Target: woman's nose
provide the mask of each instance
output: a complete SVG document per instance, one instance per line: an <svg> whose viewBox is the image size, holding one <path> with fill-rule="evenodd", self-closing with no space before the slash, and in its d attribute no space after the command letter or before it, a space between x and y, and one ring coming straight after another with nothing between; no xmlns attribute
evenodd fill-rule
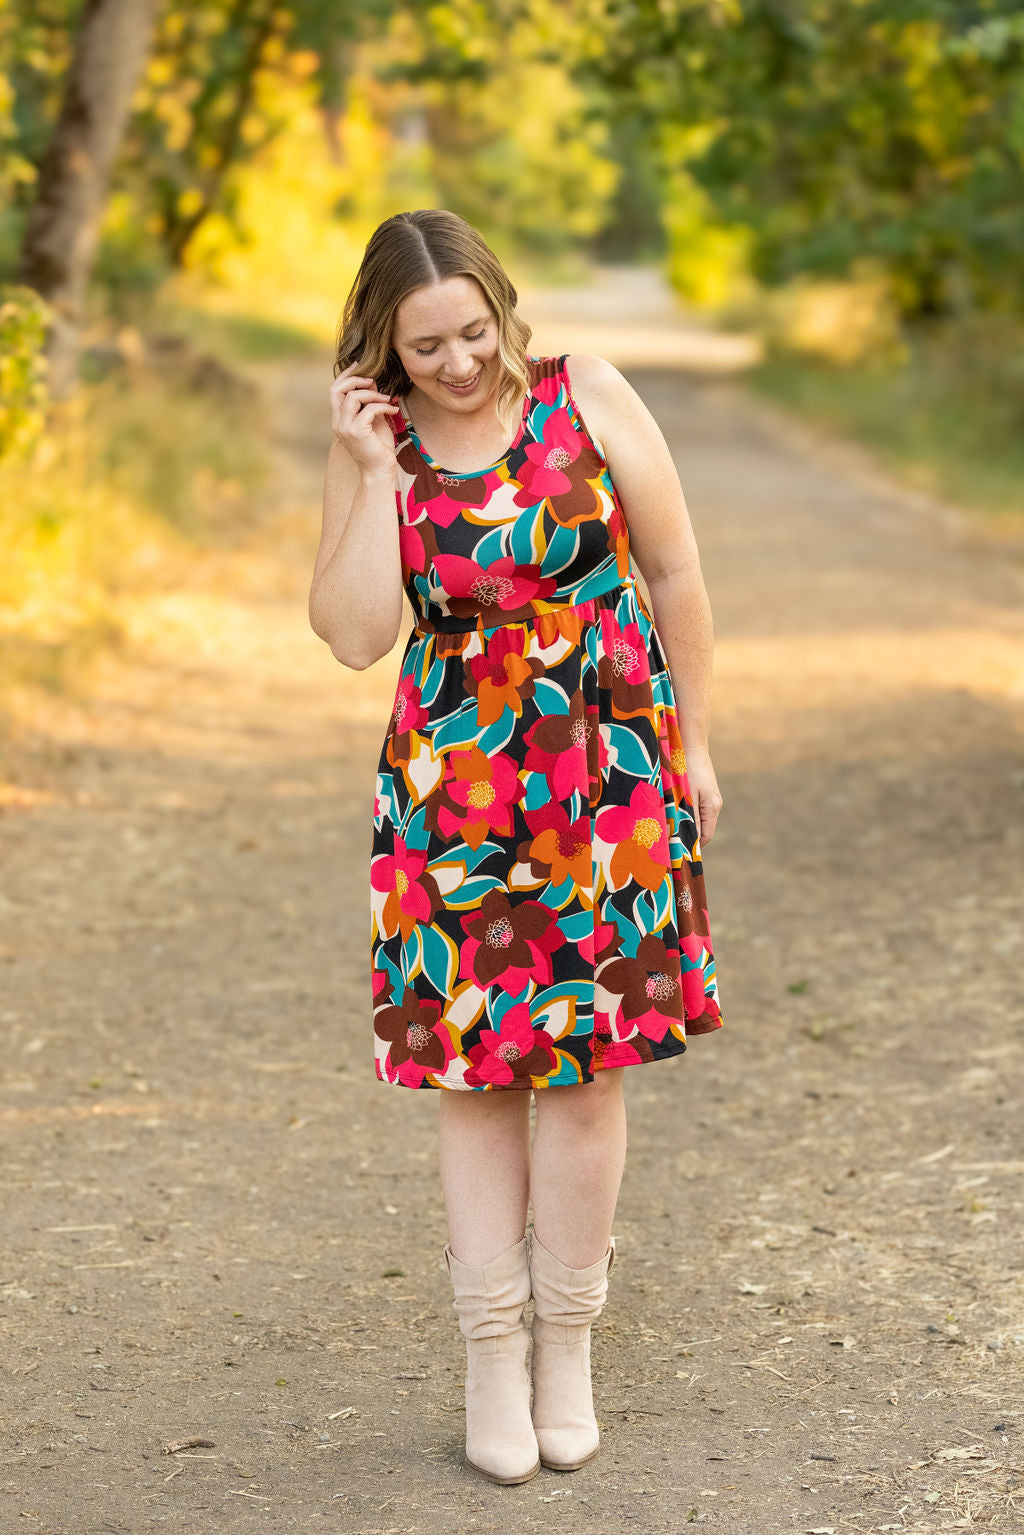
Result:
<svg viewBox="0 0 1024 1535"><path fill-rule="evenodd" d="M449 375L454 382L462 382L468 380L474 372L474 364L470 350L464 346L454 349L447 354L446 367Z"/></svg>

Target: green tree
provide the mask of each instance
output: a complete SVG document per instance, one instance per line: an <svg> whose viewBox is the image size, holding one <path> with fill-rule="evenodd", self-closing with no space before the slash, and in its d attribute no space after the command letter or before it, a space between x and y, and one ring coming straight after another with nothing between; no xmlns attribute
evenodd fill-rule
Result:
<svg viewBox="0 0 1024 1535"><path fill-rule="evenodd" d="M609 0L604 14L611 46L586 67L645 116L670 197L693 200L695 186L705 195L705 221L750 231L749 258L758 278L779 283L799 273L844 274L866 260L889 275L901 309L909 315L959 312L972 307L1024 309L1024 17L1014 0L618 0Z"/></svg>

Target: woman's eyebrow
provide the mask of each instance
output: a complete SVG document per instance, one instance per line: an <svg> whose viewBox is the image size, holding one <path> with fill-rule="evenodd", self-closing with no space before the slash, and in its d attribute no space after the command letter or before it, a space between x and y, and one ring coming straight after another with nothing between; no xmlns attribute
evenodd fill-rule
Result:
<svg viewBox="0 0 1024 1535"><path fill-rule="evenodd" d="M419 336L411 338L407 344L418 344L427 341L444 339L439 336ZM465 329L485 323L489 316L479 316L465 323L462 329Z"/></svg>

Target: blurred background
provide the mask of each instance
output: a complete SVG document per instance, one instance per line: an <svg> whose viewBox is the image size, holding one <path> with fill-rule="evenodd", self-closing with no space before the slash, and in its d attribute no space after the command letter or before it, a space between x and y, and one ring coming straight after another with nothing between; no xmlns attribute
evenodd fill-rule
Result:
<svg viewBox="0 0 1024 1535"><path fill-rule="evenodd" d="M1020 1284L1024 758L1024 16L1015 0L413 0L282 4L264 0L0 0L0 1126L8 1200L0 1305L7 1423L0 1505L50 1531L203 1528L331 1515L344 1530L494 1528L460 1464L460 1353L438 1260L445 1226L434 1164L435 1095L382 1088L372 1076L366 877L374 780L403 642L367 672L345 671L309 630L305 603L319 532L334 327L371 231L397 210L444 206L473 222L507 266L537 355L596 351L624 370L667 436L696 528L717 631L711 747L726 805L704 857L725 1027L658 1072L627 1074L632 1146L620 1205L615 1296L594 1351L606 1454L572 1481L585 1514L654 1532L717 1519L728 1530L1011 1528L1020 1494ZM579 1528L541 1481L517 1506L521 1528Z"/></svg>

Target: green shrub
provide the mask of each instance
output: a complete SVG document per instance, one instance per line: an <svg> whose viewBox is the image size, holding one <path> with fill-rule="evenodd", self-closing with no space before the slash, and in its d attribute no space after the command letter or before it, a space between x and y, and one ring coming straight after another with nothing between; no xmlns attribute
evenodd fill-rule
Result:
<svg viewBox="0 0 1024 1535"><path fill-rule="evenodd" d="M25 456L34 448L43 431L48 397L46 378L47 368L44 346L52 311L42 298L31 288L21 285L0 285L0 459Z"/></svg>

